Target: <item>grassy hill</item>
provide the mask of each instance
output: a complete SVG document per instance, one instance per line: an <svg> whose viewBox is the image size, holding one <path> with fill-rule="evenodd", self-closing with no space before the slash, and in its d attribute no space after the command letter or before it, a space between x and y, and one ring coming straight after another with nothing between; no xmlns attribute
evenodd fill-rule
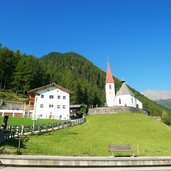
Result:
<svg viewBox="0 0 171 171"><path fill-rule="evenodd" d="M154 156L171 155L171 127L167 126L151 117L142 114L136 113L119 113L121 114L105 115L100 115L88 116L86 123L82 124L82 125L53 132L54 133L48 133L41 136L32 136L29 141L24 143L24 147L22 150L22 154L45 155L52 155L85 156L111 156L111 153L108 152L108 145L111 143L130 143L132 147L135 151L138 143L141 156ZM122 153L118 155L123 155Z"/></svg>

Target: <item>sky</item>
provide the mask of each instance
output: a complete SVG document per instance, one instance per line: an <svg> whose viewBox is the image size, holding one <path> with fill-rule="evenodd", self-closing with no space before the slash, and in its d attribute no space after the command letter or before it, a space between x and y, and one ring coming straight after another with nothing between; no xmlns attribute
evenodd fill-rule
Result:
<svg viewBox="0 0 171 171"><path fill-rule="evenodd" d="M51 52L75 52L85 57L105 72L108 59L113 75L120 79L124 79L128 85L141 92L145 90L167 90L171 91L171 79L170 75L171 57L171 0L0 0L0 42L3 46L15 51L19 50L23 53L33 55L37 57L41 57Z"/></svg>

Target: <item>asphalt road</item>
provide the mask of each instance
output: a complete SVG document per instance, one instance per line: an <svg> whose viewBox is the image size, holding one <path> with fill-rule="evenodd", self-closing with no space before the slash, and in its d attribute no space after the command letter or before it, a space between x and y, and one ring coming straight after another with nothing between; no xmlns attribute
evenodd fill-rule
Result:
<svg viewBox="0 0 171 171"><path fill-rule="evenodd" d="M124 167L115 168L109 167L111 168L104 167L106 168L85 168L87 167L83 168L54 168L50 167L46 168L34 167L8 167L0 166L0 171L171 171L171 167L134 167L122 168Z"/></svg>

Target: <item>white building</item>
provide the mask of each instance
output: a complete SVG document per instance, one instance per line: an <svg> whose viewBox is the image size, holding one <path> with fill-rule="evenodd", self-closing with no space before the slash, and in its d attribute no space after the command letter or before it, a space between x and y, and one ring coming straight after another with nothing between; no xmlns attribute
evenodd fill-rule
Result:
<svg viewBox="0 0 171 171"><path fill-rule="evenodd" d="M126 106L138 108L142 109L142 103L137 99L135 97L133 93L128 87L125 82L126 81L122 81L122 85L118 92L117 91L115 95L115 85L110 68L110 67L109 63L107 66L106 79L106 84L105 88L106 96L106 104L108 107L117 106Z"/></svg>
<svg viewBox="0 0 171 171"><path fill-rule="evenodd" d="M37 118L50 119L48 118L57 119L66 120L70 119L70 94L72 94L72 92L54 83L48 85L33 89L33 90L28 91L29 99L34 99L34 110L32 116L32 117L35 121Z"/></svg>

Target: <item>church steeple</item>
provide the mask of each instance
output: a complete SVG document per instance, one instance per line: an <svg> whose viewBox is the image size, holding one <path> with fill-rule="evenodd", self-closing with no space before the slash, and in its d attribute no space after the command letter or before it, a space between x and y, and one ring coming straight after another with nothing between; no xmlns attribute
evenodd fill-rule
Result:
<svg viewBox="0 0 171 171"><path fill-rule="evenodd" d="M106 83L114 83L114 81L111 71L109 62L107 65L106 78Z"/></svg>
<svg viewBox="0 0 171 171"><path fill-rule="evenodd" d="M105 91L106 93L106 105L110 107L114 106L115 94L115 86L113 77L111 71L109 63L107 64L106 79Z"/></svg>

